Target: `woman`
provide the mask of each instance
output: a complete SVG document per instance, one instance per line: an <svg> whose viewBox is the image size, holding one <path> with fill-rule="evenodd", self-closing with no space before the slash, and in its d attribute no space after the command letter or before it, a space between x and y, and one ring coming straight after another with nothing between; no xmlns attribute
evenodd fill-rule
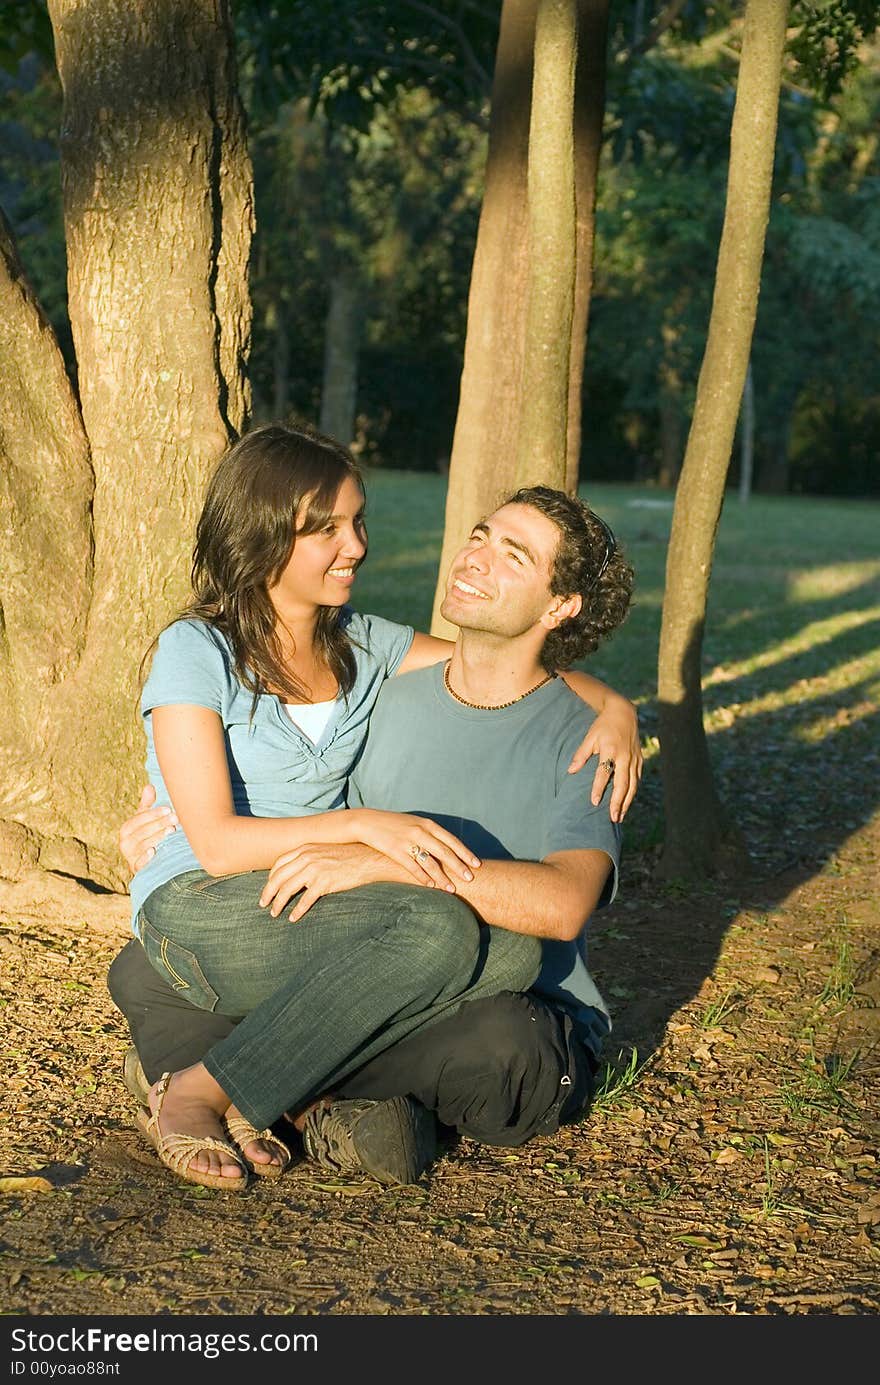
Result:
<svg viewBox="0 0 880 1385"><path fill-rule="evenodd" d="M133 926L154 966L202 1009L248 1016L231 1039L211 1050L204 1061L155 1085L139 1123L169 1167L188 1180L231 1189L245 1186L242 1156L255 1172L281 1172L286 1157L281 1145L247 1120L247 1110L271 1113L267 1125L292 1103L273 1061L250 1068L254 1046L265 1056L267 1031L298 1055L297 1104L314 1097L332 1061L306 1055L309 1005L319 1006L328 950L340 949L334 980L350 951L362 946L382 972L382 1021L371 1013L369 1030L403 1035L427 1014L499 989L525 990L536 973L537 945L520 935L494 938L477 984L472 981L479 944L475 918L455 897L455 879L468 880L480 863L457 838L426 817L343 807L346 778L363 745L370 710L384 678L448 658L450 644L350 610L346 604L357 569L366 554L363 492L356 466L344 447L306 430L272 426L254 431L229 450L214 472L198 527L193 567L194 601L160 636L142 699L148 743L147 765L160 804L173 805L183 830L167 837L132 882ZM364 843L405 868L417 886L432 886L438 893L378 883L359 891L357 919L342 896L324 898L295 929L252 927L243 920L260 888L246 873L268 869L280 854L304 843ZM608 736L596 722L579 753L581 764L594 749L634 768L623 779L621 817L636 788L639 762L634 717L621 698ZM404 897L405 924L418 946L393 952L380 922ZM365 1041L355 1017L339 1010L338 1059L354 1052ZM600 708L614 695L587 675L567 675L575 691ZM224 1139L221 1117L239 1149Z"/></svg>

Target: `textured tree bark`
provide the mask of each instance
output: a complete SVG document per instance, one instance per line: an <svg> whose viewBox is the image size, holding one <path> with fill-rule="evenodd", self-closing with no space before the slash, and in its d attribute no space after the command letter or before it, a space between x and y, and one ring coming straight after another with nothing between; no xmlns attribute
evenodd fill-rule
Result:
<svg viewBox="0 0 880 1385"><path fill-rule="evenodd" d="M536 23L528 166L529 235L529 280L515 482L517 486L544 484L565 487L568 417L569 373L575 275L574 90L577 47L577 18L575 0L539 0Z"/></svg>
<svg viewBox="0 0 880 1385"><path fill-rule="evenodd" d="M661 873L668 877L685 878L745 868L743 840L725 812L715 789L703 723L701 685L701 651L713 550L748 363L757 305L772 179L781 71L788 7L784 0L747 0L742 48L732 129L726 210L719 251L712 311L692 423L675 501L667 563L659 658L659 721L666 827Z"/></svg>
<svg viewBox="0 0 880 1385"><path fill-rule="evenodd" d="M326 324L320 426L323 432L347 445L354 439L361 307L357 282L353 275L340 271L332 278Z"/></svg>
<svg viewBox="0 0 880 1385"><path fill-rule="evenodd" d="M450 463L444 535L431 631L453 639L456 631L439 615L449 563L474 523L514 487L528 273L528 227L527 172L536 0L504 0L493 81L486 177L471 278L463 371Z"/></svg>
<svg viewBox="0 0 880 1385"><path fill-rule="evenodd" d="M59 649L58 678L49 686L26 677L27 641L6 622L6 671L36 752L24 758L12 749L1 814L15 843L24 829L42 864L120 888L124 881L114 843L121 806L133 803L143 774L143 740L137 708L138 664L154 633L185 598L194 526L207 473L223 447L244 425L249 404L243 366L249 344L250 310L246 273L252 228L251 172L237 92L227 0L51 0L50 11L65 102L61 146L71 321L77 360L79 411L69 386L58 378L57 346L45 343L32 390L40 405L31 424L50 452L54 437L55 470L66 466L76 480L65 500L77 510L64 524L76 556L65 596L49 601L47 580L38 601L33 589L17 623ZM0 442L17 524L27 499L4 428ZM64 586L66 557L61 553L47 564L53 582ZM0 413L11 405L12 377L0 374ZM38 308L30 299L30 336L37 339Z"/></svg>
<svg viewBox="0 0 880 1385"><path fill-rule="evenodd" d="M529 133L537 0L504 0L493 83L486 181L474 259L468 308L468 326L458 412L450 462L444 537L431 631L451 637L456 631L439 615L449 563L475 521L516 486L521 417L530 254L528 187ZM575 298L569 330L570 346L563 345L569 363L564 471L551 479L571 490L576 486L581 436L581 397L592 267L595 195L604 105L604 69L609 0L577 0L578 23L583 25L583 43L579 45L575 113L575 192L577 212Z"/></svg>

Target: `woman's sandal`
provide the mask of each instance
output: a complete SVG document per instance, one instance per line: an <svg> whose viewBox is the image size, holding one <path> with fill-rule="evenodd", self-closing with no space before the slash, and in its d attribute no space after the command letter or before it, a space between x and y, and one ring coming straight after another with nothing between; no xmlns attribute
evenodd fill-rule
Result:
<svg viewBox="0 0 880 1385"><path fill-rule="evenodd" d="M291 1153L287 1145L269 1129L258 1130L241 1115L226 1115L225 1122L227 1131L240 1152L251 1172L259 1177L278 1178L284 1173L291 1161ZM244 1152L246 1145L259 1140L268 1145L272 1151L278 1154L280 1162L259 1163L248 1158Z"/></svg>
<svg viewBox="0 0 880 1385"><path fill-rule="evenodd" d="M197 1185L234 1192L242 1191L247 1187L248 1177L239 1155L229 1143L211 1136L197 1137L177 1132L162 1134L158 1123L171 1075L167 1072L162 1075L156 1089L157 1107L152 1117L147 1108L140 1108L136 1118L138 1127L147 1140L153 1145L162 1163L183 1180ZM241 1168L241 1177L227 1177L189 1168L191 1161L199 1152L213 1150Z"/></svg>

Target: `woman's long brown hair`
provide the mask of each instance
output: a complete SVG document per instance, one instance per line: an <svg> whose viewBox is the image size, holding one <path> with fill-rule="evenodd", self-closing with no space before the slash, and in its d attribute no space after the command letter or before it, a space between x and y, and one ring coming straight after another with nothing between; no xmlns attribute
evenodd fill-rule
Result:
<svg viewBox="0 0 880 1385"><path fill-rule="evenodd" d="M276 629L276 613L268 594L290 558L297 536L315 533L329 521L341 483L350 477L362 485L357 465L346 447L310 428L271 424L251 430L222 456L209 483L197 529L192 566L193 599L174 619L200 619L220 630L231 645L236 676L256 696L270 690L292 701L307 701L307 691L286 667ZM315 651L336 679L343 694L350 692L357 674L351 643L341 624L341 607L321 607L315 631Z"/></svg>

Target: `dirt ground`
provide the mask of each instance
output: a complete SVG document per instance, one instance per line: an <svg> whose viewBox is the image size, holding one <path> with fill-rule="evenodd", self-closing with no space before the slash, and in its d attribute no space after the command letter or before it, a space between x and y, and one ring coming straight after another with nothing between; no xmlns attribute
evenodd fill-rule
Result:
<svg viewBox="0 0 880 1385"><path fill-rule="evenodd" d="M592 965L616 1012L606 1089L588 1120L512 1153L453 1140L424 1184L390 1191L366 1181L332 1180L299 1159L278 1184L255 1180L241 1197L180 1184L160 1166L133 1126L133 1104L118 1078L128 1035L104 988L105 969L127 932L127 900L92 892L61 876L39 875L0 887L0 958L3 1106L0 1122L0 1175L43 1175L51 1191L0 1193L0 1307L6 1314L516 1314L709 1315L874 1314L880 1306L880 1183L877 1178L880 817L867 816L832 849L801 840L794 861L766 860L753 880L712 893L657 888L646 870L633 869L619 900L593 927Z"/></svg>

